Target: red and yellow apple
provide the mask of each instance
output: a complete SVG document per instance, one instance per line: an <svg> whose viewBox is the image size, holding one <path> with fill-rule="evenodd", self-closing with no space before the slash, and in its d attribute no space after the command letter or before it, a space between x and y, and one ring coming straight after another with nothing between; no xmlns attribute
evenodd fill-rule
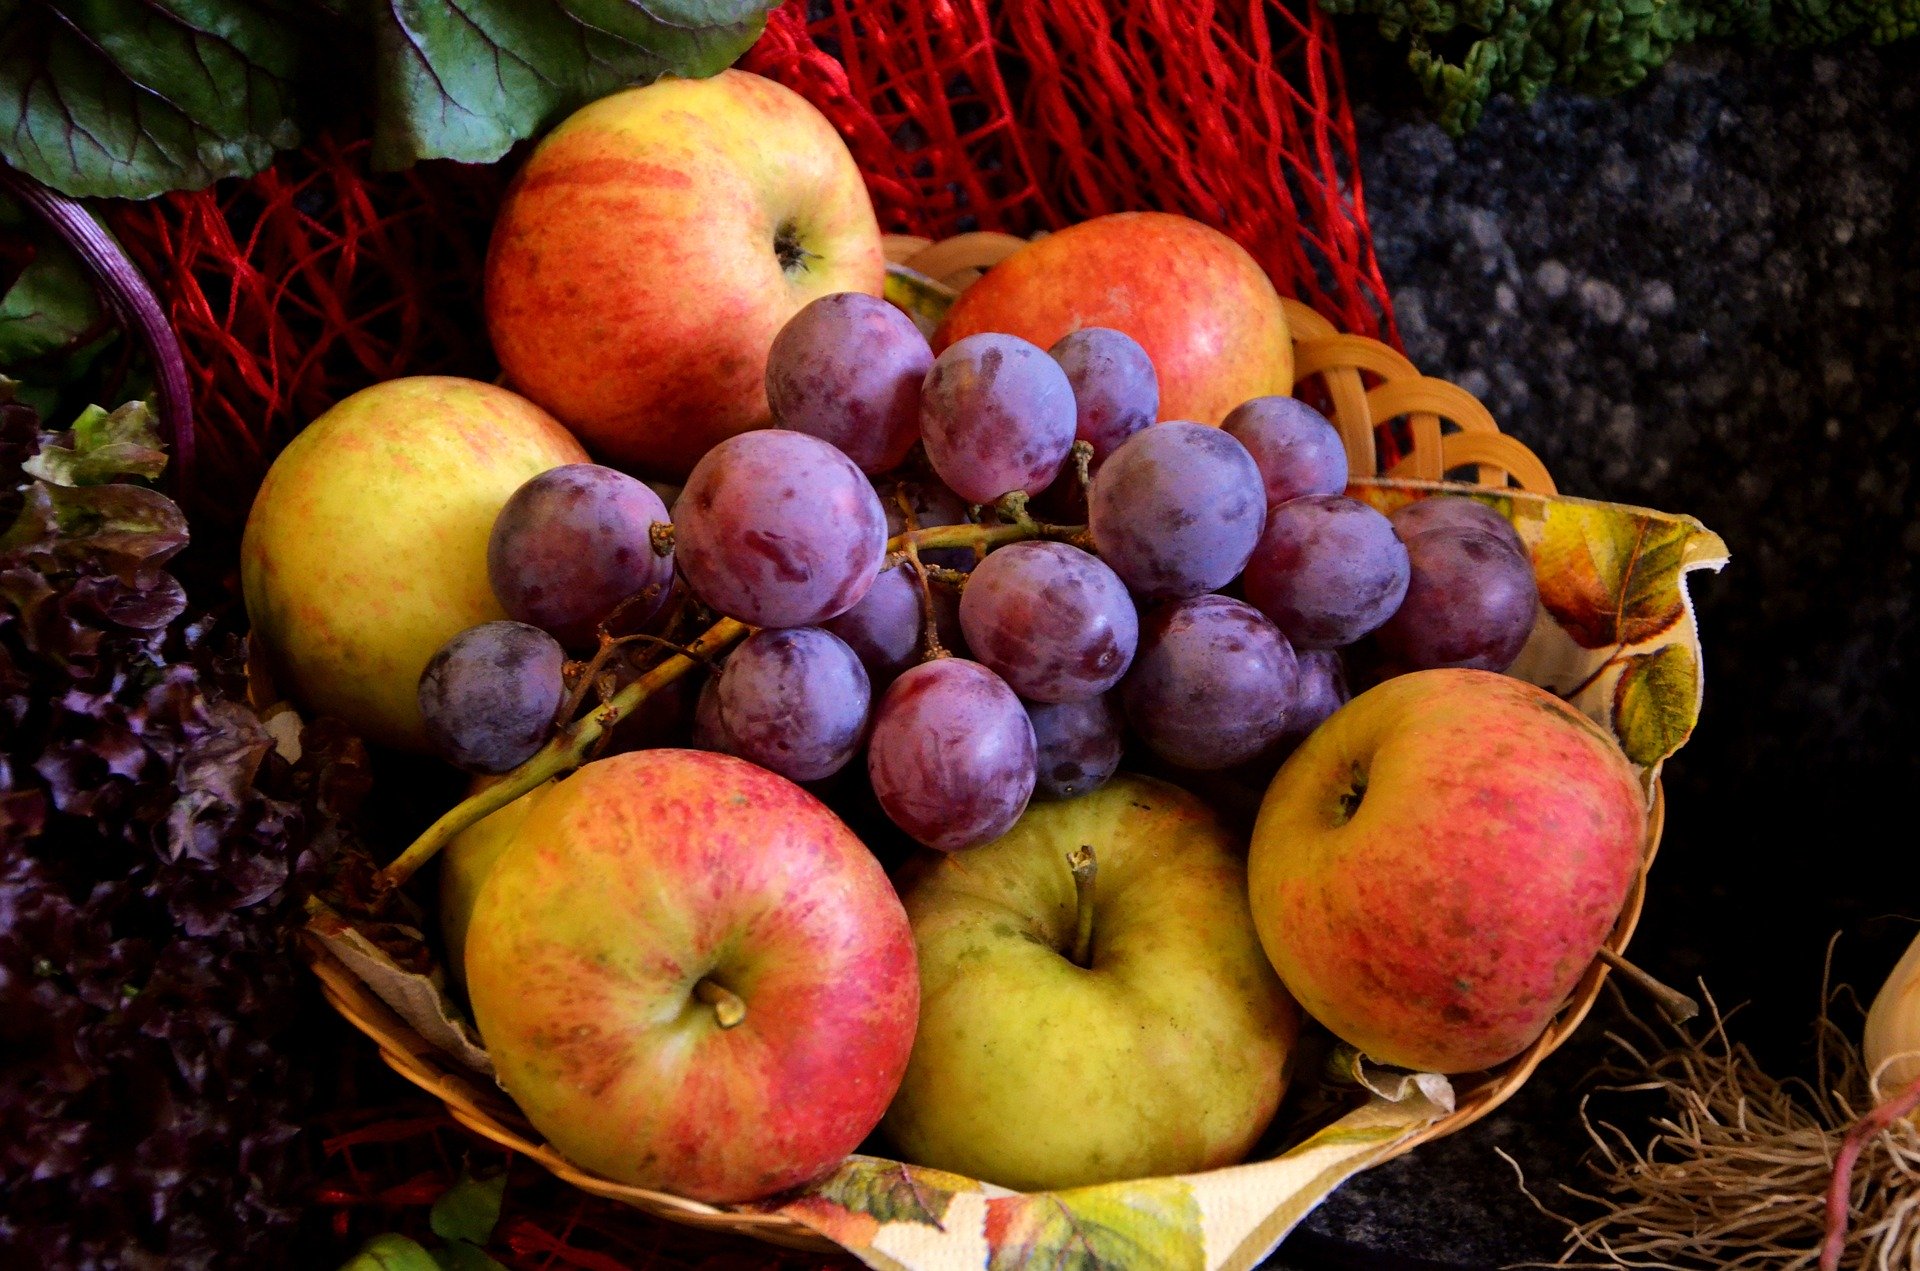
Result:
<svg viewBox="0 0 1920 1271"><path fill-rule="evenodd" d="M427 746L418 703L418 681L428 660L449 638L469 626L506 617L490 587L486 556L493 520L516 488L538 473L587 458L577 442L545 412L512 392L477 381L450 377L411 377L381 383L347 397L308 425L275 460L252 504L241 549L243 591L249 620L280 686L312 712L337 716L371 741L421 751Z"/></svg>
<svg viewBox="0 0 1920 1271"><path fill-rule="evenodd" d="M606 97L572 114L539 144L513 183L494 227L486 265L485 310L494 348L512 385L554 413L606 461L651 476L681 479L717 441L769 422L764 369L773 338L791 316L814 298L845 290L879 294L885 277L878 223L859 171L838 133L810 103L774 81L731 69L706 80L668 79Z"/></svg>
<svg viewBox="0 0 1920 1271"><path fill-rule="evenodd" d="M1009 832L983 847L923 862L903 888L919 957L922 1011L911 1064L882 1128L908 1160L1022 1190L1052 1189L1203 1170L1239 1161L1278 1109L1299 1015L1262 954L1248 911L1243 848L1201 801L1168 783L1123 775L1095 792L1067 802L1033 804ZM1084 845L1094 856L1086 944L1079 949L1082 909L1068 855Z"/></svg>
<svg viewBox="0 0 1920 1271"><path fill-rule="evenodd" d="M1611 737L1579 711L1531 683L1485 671L1444 668L1396 677L1355 698L1312 733L1275 776L1257 818L1249 864L1250 897L1260 938L1280 977L1308 1014L1374 1061L1447 1074L1480 1070L1516 1055L1541 1033L1591 963L1619 913L1643 859L1648 807L1636 774Z"/></svg>
<svg viewBox="0 0 1920 1271"><path fill-rule="evenodd" d="M736 758L699 751L657 750L623 754L589 764L539 797L480 889L466 936L466 979L477 1023L501 1082L531 1121L568 1158L609 1178L714 1203L744 1202L802 1184L828 1172L872 1130L899 1084L914 1036L918 997L912 935L899 900L874 856L824 805L790 781Z"/></svg>
<svg viewBox="0 0 1920 1271"><path fill-rule="evenodd" d="M1152 358L1160 383L1159 418L1217 425L1233 408L1254 397L1290 393L1293 382L1292 342L1281 301L1265 272L1235 241L1198 221L1164 212L1110 214L1074 225L1017 250L960 295L933 341L936 353L963 337L983 332L1009 332L1047 349L1069 332L1088 327L1116 328L1137 340Z"/></svg>

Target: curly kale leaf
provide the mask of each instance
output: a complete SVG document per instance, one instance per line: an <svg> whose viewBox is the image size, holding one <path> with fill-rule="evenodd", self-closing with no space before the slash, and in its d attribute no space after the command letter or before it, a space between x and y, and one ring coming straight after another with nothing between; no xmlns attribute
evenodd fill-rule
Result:
<svg viewBox="0 0 1920 1271"><path fill-rule="evenodd" d="M1594 0L1320 0L1330 14L1371 16L1384 39L1408 42L1408 63L1440 123L1455 135L1475 127L1489 98L1498 92L1530 103L1545 86L1557 85L1600 97L1632 88L1667 61L1679 46L1701 38L1732 38L1756 43L1804 46L1860 37L1880 44L1920 34L1920 0Z"/></svg>

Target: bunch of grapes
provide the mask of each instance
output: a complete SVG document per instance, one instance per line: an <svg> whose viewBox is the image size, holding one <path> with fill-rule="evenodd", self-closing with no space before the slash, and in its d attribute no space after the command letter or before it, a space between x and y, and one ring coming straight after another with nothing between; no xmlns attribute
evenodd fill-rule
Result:
<svg viewBox="0 0 1920 1271"><path fill-rule="evenodd" d="M500 513L488 555L492 584L509 619L461 632L429 664L419 690L430 733L444 756L475 772L504 772L533 756L595 687L640 673L673 655L675 630L723 616L749 633L706 673L686 727L649 730L647 744L689 743L731 753L805 784L861 770L881 810L919 843L950 852L1005 832L1035 796L1066 799L1099 787L1136 744L1172 767L1205 771L1277 763L1348 699L1346 650L1366 640L1369 666L1386 675L1444 665L1506 670L1532 630L1538 597L1528 554L1505 520L1470 498L1429 498L1388 517L1344 495L1350 473L1338 431L1303 401L1271 396L1242 404L1219 427L1158 419L1159 385L1148 353L1121 331L1083 329L1045 350L1009 334L975 334L934 355L914 323L880 299L849 293L815 300L772 344L766 382L776 426L725 440L699 461L669 511L657 490L608 468L576 464L535 477ZM1034 507L1085 509L1084 525L1038 521Z"/></svg>

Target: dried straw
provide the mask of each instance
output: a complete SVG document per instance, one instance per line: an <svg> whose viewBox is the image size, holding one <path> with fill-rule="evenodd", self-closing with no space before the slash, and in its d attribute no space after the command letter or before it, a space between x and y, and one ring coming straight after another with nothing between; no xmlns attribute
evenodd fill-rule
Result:
<svg viewBox="0 0 1920 1271"><path fill-rule="evenodd" d="M1642 1035L1637 1041L1609 1032L1624 1057L1604 1070L1602 1091L1663 1093L1668 1110L1652 1120L1653 1133L1643 1146L1617 1125L1592 1120L1583 1099L1581 1120L1593 1142L1598 1191L1563 1190L1603 1212L1582 1223L1555 1213L1527 1192L1542 1212L1567 1223L1569 1248L1557 1262L1534 1266L1799 1271L1820 1265L1822 1247L1833 1234L1842 1266L1880 1271L1909 1271L1920 1266L1920 1124L1900 1118L1882 1126L1866 1118L1907 1091L1883 1091L1877 1073L1868 1073L1854 1039L1828 1017L1839 994L1824 994L1816 1035L1818 1067L1815 1082L1776 1079L1761 1068L1747 1048L1730 1040L1725 1018L1703 986L1712 1024L1701 1038L1674 1024L1658 1030L1627 1013ZM1848 1189L1847 1227L1830 1230L1827 1197L1843 1147L1854 1130L1859 1148Z"/></svg>

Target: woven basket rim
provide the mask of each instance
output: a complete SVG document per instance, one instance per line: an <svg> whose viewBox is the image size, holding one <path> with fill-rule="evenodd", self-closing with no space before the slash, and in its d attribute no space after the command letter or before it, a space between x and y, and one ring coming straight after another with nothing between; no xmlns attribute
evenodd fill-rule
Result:
<svg viewBox="0 0 1920 1271"><path fill-rule="evenodd" d="M1544 466L1522 443L1501 432L1479 400L1451 382L1424 376L1402 353L1368 337L1339 333L1327 319L1300 301L1282 297L1294 342L1296 383L1319 378L1357 475L1442 482L1460 490L1508 486L1550 495L1558 492ZM589 1193L628 1204L665 1220L809 1251L842 1251L839 1246L798 1221L776 1214L715 1207L668 1193L616 1183L573 1166L545 1143L497 1088L487 1089L398 1016L314 937L304 932L298 946L333 1009L381 1048L382 1057L397 1073L442 1101L455 1120L491 1141L535 1160L553 1174ZM1521 1053L1485 1073L1455 1076L1455 1108L1375 1159L1368 1169L1473 1124L1511 1098L1584 1021L1610 971L1597 957L1542 1034ZM956 293L1026 240L985 230L934 243L906 236L886 236L889 261ZM1646 877L1661 840L1665 811L1664 787L1657 776L1650 785L1645 848L1634 883L1605 944L1623 955L1644 909ZM1413 448L1387 471L1380 472L1377 429L1402 415L1407 418ZM1446 482L1447 472L1476 467L1477 483Z"/></svg>

